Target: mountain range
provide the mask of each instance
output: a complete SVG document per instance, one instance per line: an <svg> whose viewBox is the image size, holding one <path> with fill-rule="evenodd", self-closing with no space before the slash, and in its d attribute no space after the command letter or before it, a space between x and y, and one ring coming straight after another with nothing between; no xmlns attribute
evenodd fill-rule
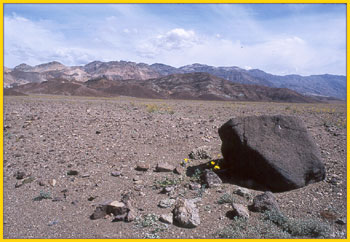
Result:
<svg viewBox="0 0 350 242"><path fill-rule="evenodd" d="M177 68L168 65L157 63L151 65L124 61L113 61L107 62L95 61L82 66L67 66L55 61L35 66L21 64L13 68L4 68L4 88L16 87L13 90L24 93L40 93L74 95L95 95L100 96L127 95L141 97L199 99L230 100L242 100L287 101L308 102L324 97L331 97L346 100L346 76L324 74L307 76L293 75L280 76L267 73L257 69L247 70L237 67L216 67L200 64L187 65Z"/></svg>

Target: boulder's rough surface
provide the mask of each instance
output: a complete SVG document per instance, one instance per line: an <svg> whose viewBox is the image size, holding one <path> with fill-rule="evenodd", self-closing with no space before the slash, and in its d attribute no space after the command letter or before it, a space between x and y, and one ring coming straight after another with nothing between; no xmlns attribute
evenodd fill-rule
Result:
<svg viewBox="0 0 350 242"><path fill-rule="evenodd" d="M256 196L253 200L253 204L249 206L249 209L252 211L256 212L273 211L273 210L279 212L280 210L279 206L276 200L276 199L272 193L268 191L262 194Z"/></svg>
<svg viewBox="0 0 350 242"><path fill-rule="evenodd" d="M227 169L235 175L254 180L258 183L275 192L281 192L299 188L315 182L322 181L325 177L325 168L320 158L320 153L312 138L308 135L307 131L301 120L295 117L278 115L274 116L258 116L240 117L231 119L219 128L219 134L222 141L222 146L221 148L224 159L222 166Z"/></svg>
<svg viewBox="0 0 350 242"><path fill-rule="evenodd" d="M200 224L200 220L199 211L194 201L185 199L178 199L176 203L173 211L174 219L179 226L187 228L192 228L196 227Z"/></svg>

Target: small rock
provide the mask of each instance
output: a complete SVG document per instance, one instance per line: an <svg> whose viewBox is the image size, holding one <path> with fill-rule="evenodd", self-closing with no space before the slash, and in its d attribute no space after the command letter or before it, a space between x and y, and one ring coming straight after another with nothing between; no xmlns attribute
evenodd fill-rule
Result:
<svg viewBox="0 0 350 242"><path fill-rule="evenodd" d="M208 169L205 169L201 177L202 180L205 185L209 188L213 187L217 187L221 185L222 183L222 181L218 175L214 172Z"/></svg>
<svg viewBox="0 0 350 242"><path fill-rule="evenodd" d="M199 190L201 188L201 184L197 183L190 183L189 187L191 191L192 190Z"/></svg>
<svg viewBox="0 0 350 242"><path fill-rule="evenodd" d="M48 226L52 226L58 224L59 221L53 221L49 222Z"/></svg>
<svg viewBox="0 0 350 242"><path fill-rule="evenodd" d="M233 213L233 215L238 217L249 218L249 212L246 206L242 205L243 204L232 203Z"/></svg>
<svg viewBox="0 0 350 242"><path fill-rule="evenodd" d="M135 187L134 185L134 190L137 191L141 191L143 187L143 185L136 185Z"/></svg>
<svg viewBox="0 0 350 242"><path fill-rule="evenodd" d="M174 191L175 188L172 186L167 186L163 188L161 192L161 193L166 194L171 192Z"/></svg>
<svg viewBox="0 0 350 242"><path fill-rule="evenodd" d="M173 211L174 219L179 226L187 228L192 228L196 227L200 225L200 222L199 211L194 202L191 201L186 199L178 199L176 203Z"/></svg>
<svg viewBox="0 0 350 242"><path fill-rule="evenodd" d="M67 173L67 175L78 175L78 171L74 170L69 170Z"/></svg>
<svg viewBox="0 0 350 242"><path fill-rule="evenodd" d="M173 214L171 213L167 213L169 214L164 214L160 215L159 220L160 221L164 223L171 224L173 223Z"/></svg>
<svg viewBox="0 0 350 242"><path fill-rule="evenodd" d="M26 173L22 171L17 171L15 174L16 179L20 180L24 178L26 175Z"/></svg>
<svg viewBox="0 0 350 242"><path fill-rule="evenodd" d="M124 218L125 218L129 210L123 202L115 201L106 201L98 206L90 217L90 219L94 219L93 220L97 219L102 218L109 214L112 214L116 216L124 216ZM116 218L119 219L119 218L120 217Z"/></svg>
<svg viewBox="0 0 350 242"><path fill-rule="evenodd" d="M253 204L249 206L249 208L251 211L258 212L270 211L274 210L278 212L280 211L279 205L277 203L276 199L273 194L269 191L268 191L264 193L256 196L253 200Z"/></svg>
<svg viewBox="0 0 350 242"><path fill-rule="evenodd" d="M101 131L96 131L96 134L101 134Z"/></svg>
<svg viewBox="0 0 350 242"><path fill-rule="evenodd" d="M82 175L82 178L85 178L90 177L90 174L88 173L86 173Z"/></svg>
<svg viewBox="0 0 350 242"><path fill-rule="evenodd" d="M99 196L90 196L88 199L88 201L92 201L98 197Z"/></svg>
<svg viewBox="0 0 350 242"><path fill-rule="evenodd" d="M134 209L130 208L128 209L130 209L125 219L126 222L131 222L135 220L137 216L137 213Z"/></svg>
<svg viewBox="0 0 350 242"><path fill-rule="evenodd" d="M134 181L134 184L138 185L143 184L143 181L141 180L136 180L138 181Z"/></svg>
<svg viewBox="0 0 350 242"><path fill-rule="evenodd" d="M136 166L135 170L142 171L146 171L150 169L150 165L148 163L144 162L138 162Z"/></svg>
<svg viewBox="0 0 350 242"><path fill-rule="evenodd" d="M340 225L345 225L346 223L346 219L344 218L339 218L334 222Z"/></svg>
<svg viewBox="0 0 350 242"><path fill-rule="evenodd" d="M175 168L175 167L165 162L161 162L163 163L158 163L156 167L156 171L159 172L172 172Z"/></svg>
<svg viewBox="0 0 350 242"><path fill-rule="evenodd" d="M121 176L121 172L119 171L114 171L110 173L112 174L111 175L115 177Z"/></svg>
<svg viewBox="0 0 350 242"><path fill-rule="evenodd" d="M233 192L233 193L248 199L251 197L251 194L249 190L245 188L239 187Z"/></svg>
<svg viewBox="0 0 350 242"><path fill-rule="evenodd" d="M178 174L179 175L183 175L185 172L185 168L182 166L178 166L174 169L174 173Z"/></svg>
<svg viewBox="0 0 350 242"><path fill-rule="evenodd" d="M54 197L52 200L53 202L57 202L62 201L64 200L60 197Z"/></svg>
<svg viewBox="0 0 350 242"><path fill-rule="evenodd" d="M56 180L54 179L50 179L49 182L49 183L53 188L56 184Z"/></svg>
<svg viewBox="0 0 350 242"><path fill-rule="evenodd" d="M46 186L46 183L44 181L40 180L38 182L39 187L40 186Z"/></svg>
<svg viewBox="0 0 350 242"><path fill-rule="evenodd" d="M164 199L160 201L158 205L159 207L164 208L168 208L172 206L175 202L175 199Z"/></svg>
<svg viewBox="0 0 350 242"><path fill-rule="evenodd" d="M197 160L198 159L210 159L211 157L209 152L209 148L206 146L203 146L196 148L191 151L189 155L189 158Z"/></svg>

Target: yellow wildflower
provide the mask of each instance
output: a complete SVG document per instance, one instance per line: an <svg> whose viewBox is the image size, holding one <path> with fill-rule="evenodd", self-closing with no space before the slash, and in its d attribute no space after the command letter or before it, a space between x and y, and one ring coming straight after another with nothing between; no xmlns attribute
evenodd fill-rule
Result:
<svg viewBox="0 0 350 242"><path fill-rule="evenodd" d="M188 159L186 158L184 158L184 162L187 163L188 161Z"/></svg>
<svg viewBox="0 0 350 242"><path fill-rule="evenodd" d="M215 170L219 170L220 168L220 166L219 165L215 165L214 168Z"/></svg>
<svg viewBox="0 0 350 242"><path fill-rule="evenodd" d="M215 162L213 161L209 162L212 164L210 165L215 165Z"/></svg>

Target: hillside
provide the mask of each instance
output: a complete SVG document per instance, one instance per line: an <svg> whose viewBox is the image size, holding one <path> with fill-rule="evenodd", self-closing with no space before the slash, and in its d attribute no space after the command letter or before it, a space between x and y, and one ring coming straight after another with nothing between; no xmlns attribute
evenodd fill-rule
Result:
<svg viewBox="0 0 350 242"><path fill-rule="evenodd" d="M270 74L258 69L247 70L237 67L217 67L206 65L195 63L197 64L188 65L177 68L160 63L156 63L151 65L140 63L121 61L112 61L108 62L94 61L83 66L67 66L55 61L35 66L30 66L26 64L22 64L11 69L5 67L4 80L4 87L11 87L28 83L48 81L55 79L63 79L70 81L85 82L92 79L103 78L116 81L119 80L142 80L153 79L165 76L176 74L196 73L197 72L208 73L214 76L220 77L235 83L265 86L266 87L287 88L308 96L318 96L324 98L330 97L345 100L346 98L346 76L323 74L325 75L313 75L309 76L291 75L282 76ZM187 96L187 94L181 94Z"/></svg>
<svg viewBox="0 0 350 242"><path fill-rule="evenodd" d="M318 100L304 96L294 91L284 88L273 88L256 85L251 85L235 83L206 73L187 73L185 74L174 74L162 77L144 80L117 80L111 79L106 76L89 80L85 83L65 80L58 78L40 83L31 83L15 87L14 90L23 93L67 95L84 96L129 96L143 98L178 99L201 100L219 100L252 101L298 102L314 102Z"/></svg>

